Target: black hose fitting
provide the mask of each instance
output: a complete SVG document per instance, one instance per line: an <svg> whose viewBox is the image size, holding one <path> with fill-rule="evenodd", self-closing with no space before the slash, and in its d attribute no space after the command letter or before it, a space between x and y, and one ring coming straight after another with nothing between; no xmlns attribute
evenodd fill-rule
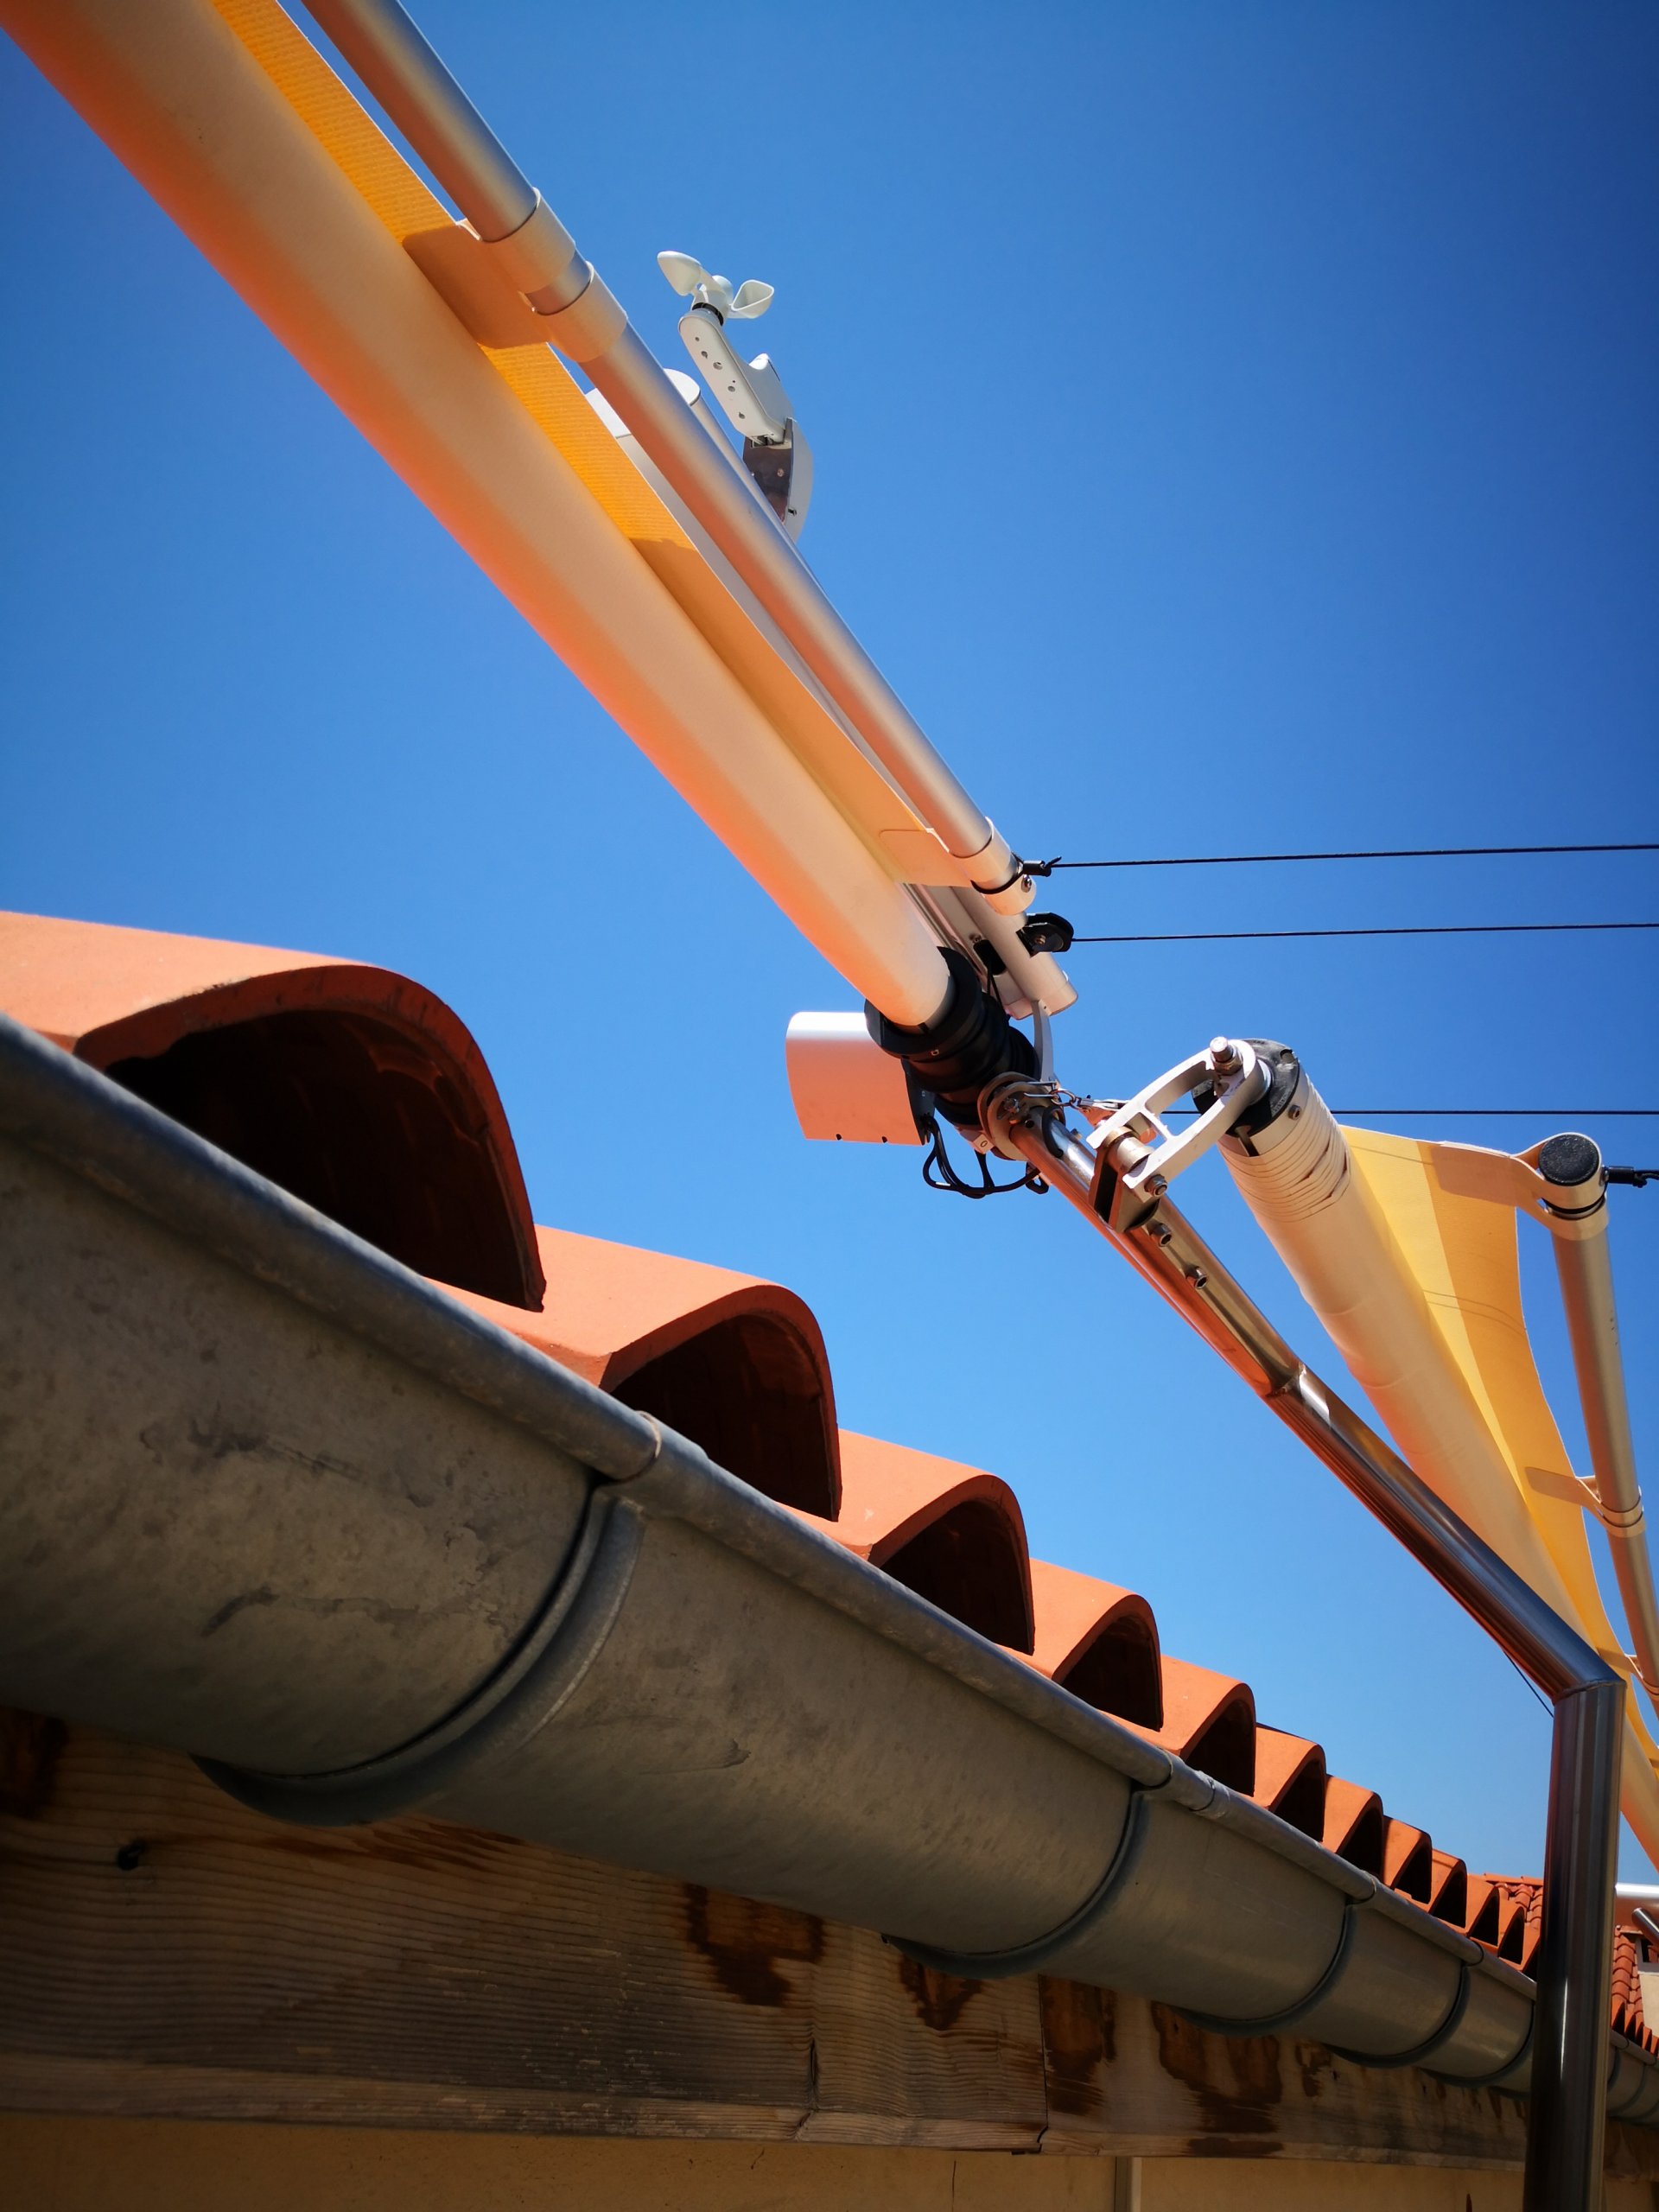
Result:
<svg viewBox="0 0 1659 2212"><path fill-rule="evenodd" d="M1035 1052L1030 1040L1013 1026L1000 1000L986 988L971 960L956 948L943 949L950 985L943 1008L931 1022L912 1027L893 1023L867 1001L866 1019L871 1039L885 1052L902 1060L916 1083L931 1096L939 1111L955 1127L972 1133L980 1128L977 1102L987 1084L1002 1074L1036 1075Z"/></svg>

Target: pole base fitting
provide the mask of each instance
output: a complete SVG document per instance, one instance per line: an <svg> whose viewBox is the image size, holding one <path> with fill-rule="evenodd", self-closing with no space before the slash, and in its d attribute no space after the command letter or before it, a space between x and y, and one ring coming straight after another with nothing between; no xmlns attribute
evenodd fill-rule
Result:
<svg viewBox="0 0 1659 2212"><path fill-rule="evenodd" d="M987 1084L1009 1072L1028 1077L1036 1074L1036 1055L1029 1039L1013 1027L1001 1001L985 989L971 961L957 949L948 947L943 950L950 980L944 1008L931 1022L912 1027L894 1023L867 1001L865 1020L873 1040L885 1052L903 1061L917 1084L931 1094L938 1112L956 1128L972 1133L980 1130L978 1100Z"/></svg>

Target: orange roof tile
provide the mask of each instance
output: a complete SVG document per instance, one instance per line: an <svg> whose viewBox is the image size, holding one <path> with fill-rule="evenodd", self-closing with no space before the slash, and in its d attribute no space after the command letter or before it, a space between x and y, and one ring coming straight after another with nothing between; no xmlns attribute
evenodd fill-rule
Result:
<svg viewBox="0 0 1659 2212"><path fill-rule="evenodd" d="M1427 1910L1435 1916L1460 1928L1465 1926L1467 1910L1467 1873L1464 1860L1436 1848L1432 1853L1432 1873Z"/></svg>
<svg viewBox="0 0 1659 2212"><path fill-rule="evenodd" d="M1253 1794L1261 1803L1316 1840L1323 1840L1328 1782L1324 1750L1318 1744L1280 1730L1258 1725L1255 1732L1255 1787Z"/></svg>
<svg viewBox="0 0 1659 2212"><path fill-rule="evenodd" d="M1427 1831L1390 1817L1385 1821L1382 1874L1389 1885L1427 1906L1433 1891L1433 1846Z"/></svg>
<svg viewBox="0 0 1659 2212"><path fill-rule="evenodd" d="M537 1309L528 1313L470 1294L467 1302L582 1376L693 1439L720 1464L778 1502L832 1519L841 1501L840 1451L829 1363L816 1318L802 1299L778 1285L709 1265L539 1226L536 1232L547 1287Z"/></svg>
<svg viewBox="0 0 1659 2212"><path fill-rule="evenodd" d="M964 1623L1011 1649L1030 1654L1034 1637L1031 1569L1022 1514L1013 1490L999 1477L912 1449L843 1430L841 1433L842 1502L833 1531L839 1541Z"/></svg>
<svg viewBox="0 0 1659 2212"><path fill-rule="evenodd" d="M1252 1795L1255 1786L1255 1715L1253 1693L1245 1682L1165 1655L1162 1658L1163 1723L1156 1729L1129 1722L1139 1733L1231 1788Z"/></svg>
<svg viewBox="0 0 1659 2212"><path fill-rule="evenodd" d="M1378 1794L1332 1775L1327 1778L1323 1842L1325 1847L1344 1858L1360 1870L1381 1877L1383 1870L1385 1818Z"/></svg>
<svg viewBox="0 0 1659 2212"><path fill-rule="evenodd" d="M408 978L366 963L121 927L0 913L0 1007L419 1271L518 1304L535 1303L544 1288L522 1171L495 1085L475 1040L448 1005Z"/></svg>
<svg viewBox="0 0 1659 2212"><path fill-rule="evenodd" d="M1030 1571L1035 1618L1032 1664L1084 1701L1121 1718L1158 1728L1163 1722L1162 1675L1157 1626L1150 1605L1137 1593L1067 1568L1032 1559Z"/></svg>

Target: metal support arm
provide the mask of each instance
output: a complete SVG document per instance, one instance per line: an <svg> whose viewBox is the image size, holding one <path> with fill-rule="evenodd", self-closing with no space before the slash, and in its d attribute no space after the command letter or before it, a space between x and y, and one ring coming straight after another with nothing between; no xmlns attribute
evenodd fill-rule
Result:
<svg viewBox="0 0 1659 2212"><path fill-rule="evenodd" d="M1609 1243L1605 1171L1599 1147L1587 1137L1573 1132L1549 1140L1530 1154L1545 1186L1542 1211L1549 1228L1581 1403L1599 1516L1605 1526L1639 1676L1659 1708L1659 1611L1638 1478L1621 1351Z"/></svg>
<svg viewBox="0 0 1659 2212"><path fill-rule="evenodd" d="M1068 1123L1052 1088L1003 1079L981 1102L987 1128L1001 1151L1026 1160L1119 1250L1484 1628L1551 1700L1554 1714L1541 1949L1523 2202L1525 2212L1592 2212L1601 2202L1624 1682L1594 1650L1458 1517L1368 1426L1298 1357L1178 1211L1165 1198L1132 1230L1115 1230L1094 1207L1095 1155Z"/></svg>
<svg viewBox="0 0 1659 2212"><path fill-rule="evenodd" d="M732 469L679 397L650 349L613 305L603 340L574 356L902 792L999 912L1016 914L1030 905L1033 887L1007 844L974 801L839 614L762 498ZM485 240L501 243L537 228L536 245L549 280L525 293L532 307L553 321L599 283L591 267L397 0L307 0L309 11Z"/></svg>

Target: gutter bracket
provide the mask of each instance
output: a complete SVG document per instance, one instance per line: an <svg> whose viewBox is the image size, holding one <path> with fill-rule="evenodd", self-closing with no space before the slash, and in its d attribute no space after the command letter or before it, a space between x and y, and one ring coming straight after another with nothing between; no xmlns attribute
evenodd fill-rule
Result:
<svg viewBox="0 0 1659 2212"><path fill-rule="evenodd" d="M397 1817L442 1799L465 1770L506 1755L546 1723L575 1693L607 1639L623 1605L643 1541L644 1516L610 1487L596 1488L589 1497L575 1545L518 1648L468 1700L435 1727L388 1753L345 1770L295 1776L257 1772L204 1758L196 1762L201 1771L238 1801L272 1817L310 1827L347 1827Z"/></svg>
<svg viewBox="0 0 1659 2212"><path fill-rule="evenodd" d="M1330 1961L1312 1988L1303 1997L1275 2014L1252 2020L1236 2021L1182 2007L1184 2016L1207 2031L1237 2038L1277 2033L1297 2024L1332 1990L1345 1968L1352 1950L1362 1900L1344 1897L1340 1935Z"/></svg>
<svg viewBox="0 0 1659 2212"><path fill-rule="evenodd" d="M918 1964L965 1980L995 1980L1038 1971L1085 1933L1103 1913L1137 1864L1147 1833L1145 1806L1153 1791L1137 1787L1132 1792L1118 1846L1099 1884L1072 1915L1046 1935L1002 1951L976 1954L955 1953L899 1937L884 1936L884 1942Z"/></svg>

